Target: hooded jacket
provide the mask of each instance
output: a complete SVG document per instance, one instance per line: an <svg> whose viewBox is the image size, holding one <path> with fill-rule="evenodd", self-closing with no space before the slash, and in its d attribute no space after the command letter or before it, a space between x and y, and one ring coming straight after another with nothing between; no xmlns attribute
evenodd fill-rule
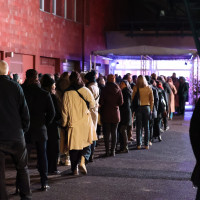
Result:
<svg viewBox="0 0 200 200"><path fill-rule="evenodd" d="M120 107L123 103L123 98L121 90L117 84L116 83L108 82L107 81L106 85L101 94L100 100L101 112L101 119L103 123L119 123L120 121L120 116L119 105Z"/></svg>

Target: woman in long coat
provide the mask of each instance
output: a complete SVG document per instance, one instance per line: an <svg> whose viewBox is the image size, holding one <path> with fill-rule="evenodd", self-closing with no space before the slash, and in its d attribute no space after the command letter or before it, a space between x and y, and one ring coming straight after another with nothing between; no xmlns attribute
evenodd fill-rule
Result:
<svg viewBox="0 0 200 200"><path fill-rule="evenodd" d="M77 171L77 166L80 160L81 160L79 167L79 169L82 173L87 174L87 170L85 164L85 160L89 160L90 154L88 147L97 139L95 127L92 120L91 114L88 108L91 108L95 107L95 101L93 96L91 92L88 88L84 87L84 84L78 72L72 72L70 76L70 86L66 92L64 93L62 114L63 118L63 126L68 128L68 146L70 155L71 165L71 169L74 174L78 174ZM89 102L89 107L87 107L86 101Z"/></svg>
<svg viewBox="0 0 200 200"><path fill-rule="evenodd" d="M100 98L101 114L103 125L104 139L106 152L106 156L115 156L115 152L117 140L117 132L118 124L120 121L120 113L119 108L123 103L123 98L121 90L117 84L115 82L115 76L111 74L107 76L107 82L105 87L102 92ZM111 155L109 152L109 140L111 134Z"/></svg>
<svg viewBox="0 0 200 200"><path fill-rule="evenodd" d="M173 113L175 112L175 96L177 93L177 91L175 85L173 83L172 78L169 78L168 81L168 83L170 87L172 92L170 93L168 107L169 105L169 118L171 121L173 117Z"/></svg>

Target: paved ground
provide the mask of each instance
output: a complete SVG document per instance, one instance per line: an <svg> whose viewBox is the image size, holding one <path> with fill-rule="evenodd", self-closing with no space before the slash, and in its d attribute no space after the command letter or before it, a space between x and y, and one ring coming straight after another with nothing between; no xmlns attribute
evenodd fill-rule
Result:
<svg viewBox="0 0 200 200"><path fill-rule="evenodd" d="M87 165L88 175L84 176L76 176L76 177L69 175L70 172L69 167L59 167L59 170L62 171L62 175L58 176L49 176L49 184L52 188L46 192L41 192L37 189L40 188L38 172L34 169L35 163L34 159L31 162L30 170L31 178L31 186L33 193L33 199L50 200L69 200L126 200L128 199L133 200L194 200L196 191L192 186L190 179L191 173L195 163L195 161L190 144L188 132L191 112L187 112L185 118L179 116L175 116L173 121L169 121L170 129L162 135L163 141L161 142L154 142L152 147L148 150L136 150L134 143L130 145L130 152L127 154L116 154L116 157L104 158L99 158L104 152L104 147L102 143L97 147L95 156L96 156L94 163ZM14 170L8 165L6 176L7 178L7 187L10 195L10 199L19 199L19 197L11 195L14 191L15 175Z"/></svg>

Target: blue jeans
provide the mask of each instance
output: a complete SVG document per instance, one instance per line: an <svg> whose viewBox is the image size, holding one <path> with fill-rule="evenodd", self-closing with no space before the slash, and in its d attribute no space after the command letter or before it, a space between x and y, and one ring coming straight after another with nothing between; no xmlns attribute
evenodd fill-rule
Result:
<svg viewBox="0 0 200 200"><path fill-rule="evenodd" d="M0 199L7 200L8 198L6 190L5 179L5 154L7 154L11 156L15 165L16 171L17 169L17 175L16 182L18 189L19 187L20 195L22 200L30 200L32 195L31 196L30 183L30 179L27 164L28 160L27 151L25 143L25 139L21 141L0 141Z"/></svg>
<svg viewBox="0 0 200 200"><path fill-rule="evenodd" d="M147 146L149 145L149 141L150 133L149 128L150 112L150 106L140 106L137 111L136 114L136 132L137 146L141 146L142 144L142 138L143 126L144 128L144 145Z"/></svg>

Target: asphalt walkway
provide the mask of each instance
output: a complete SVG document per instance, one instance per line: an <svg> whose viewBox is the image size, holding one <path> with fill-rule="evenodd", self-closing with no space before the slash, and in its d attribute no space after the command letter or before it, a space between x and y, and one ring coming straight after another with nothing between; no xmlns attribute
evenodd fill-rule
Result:
<svg viewBox="0 0 200 200"><path fill-rule="evenodd" d="M115 157L103 158L104 150L103 142L100 141L100 145L96 149L94 162L87 165L88 175L73 176L69 175L70 171L70 167L64 166L59 166L58 168L63 174L56 176L49 176L49 184L51 187L50 191L44 192L39 191L40 186L38 173L35 167L36 163L34 158L30 163L31 186L33 194L33 200L84 200L194 200L196 191L192 186L190 181L191 173L195 164L195 161L190 144L188 131L189 129L189 121L191 116L191 112L187 112L184 118L180 116L175 116L173 120L169 122L170 129L162 134L163 141L159 142L155 141L149 150L142 149L137 151L134 141L130 146L130 153L118 154ZM15 192L15 173L13 168L9 165L8 165L6 173L7 181L7 187L10 199L19 199L19 196L14 196L11 194Z"/></svg>

